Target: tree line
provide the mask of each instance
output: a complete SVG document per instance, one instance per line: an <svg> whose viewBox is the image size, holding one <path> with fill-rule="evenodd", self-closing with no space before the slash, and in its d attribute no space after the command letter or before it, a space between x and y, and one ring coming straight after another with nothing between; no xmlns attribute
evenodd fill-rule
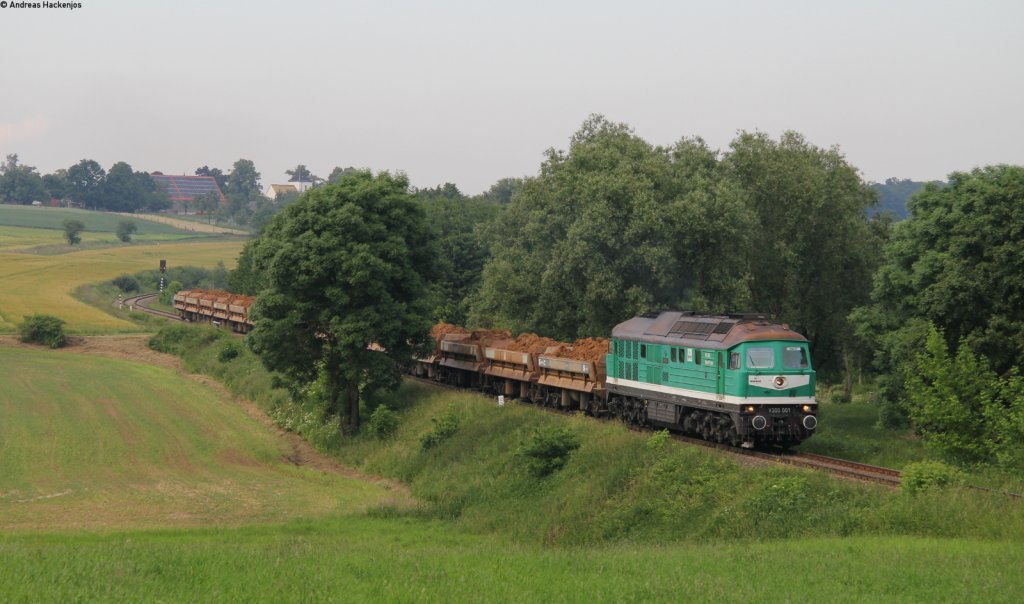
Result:
<svg viewBox="0 0 1024 604"><path fill-rule="evenodd" d="M371 342L393 342L401 351L426 341L426 327L436 320L538 333L562 339L607 335L615 324L638 313L663 308L765 312L809 337L815 367L825 382L845 382L847 396L855 376L876 375L881 423L912 426L940 455L957 462L1019 463L1024 436L1024 385L1016 370L1024 353L1024 252L1018 237L1024 230L1024 168L999 165L950 175L948 183L888 182L905 190L914 185L905 221L878 209L879 187L865 182L837 148L819 148L794 131L774 138L759 132L740 132L725 151L712 150L701 138L682 138L671 146L653 146L624 125L592 115L571 138L567 150L549 149L535 177L502 180L481 196L467 197L453 184L414 190L403 176L354 169L297 199L271 220L263 234L247 246L231 279L233 289L259 295L255 311L260 320L250 339L269 367L288 376L295 392L323 392L324 411L348 417L350 428L358 427L359 400L395 383L400 357L365 350Z"/></svg>
<svg viewBox="0 0 1024 604"><path fill-rule="evenodd" d="M41 175L35 167L20 163L17 154L9 154L0 168L0 202L27 204L35 201L68 200L87 209L129 212L138 210L157 211L170 207L170 201L165 193L146 172L138 172L125 162L117 162L106 171L94 160L84 159L66 169L59 169L52 173Z"/></svg>

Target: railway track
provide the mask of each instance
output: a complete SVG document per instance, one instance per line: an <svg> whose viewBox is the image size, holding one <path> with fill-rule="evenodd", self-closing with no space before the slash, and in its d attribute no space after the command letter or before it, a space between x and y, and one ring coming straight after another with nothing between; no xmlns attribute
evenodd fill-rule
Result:
<svg viewBox="0 0 1024 604"><path fill-rule="evenodd" d="M176 314L150 308L148 304L160 294L157 292L155 293L149 293L131 297L125 299L119 303L121 307L128 308L134 310L140 310L156 316L178 320L182 319Z"/></svg>

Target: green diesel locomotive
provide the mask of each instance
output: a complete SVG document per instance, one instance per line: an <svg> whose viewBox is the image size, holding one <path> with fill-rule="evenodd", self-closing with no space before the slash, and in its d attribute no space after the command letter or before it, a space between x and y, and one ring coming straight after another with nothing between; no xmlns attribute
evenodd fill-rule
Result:
<svg viewBox="0 0 1024 604"><path fill-rule="evenodd" d="M607 363L607 404L610 414L638 424L649 424L696 434L705 439L748 447L758 444L795 445L811 435L817 427L817 406L815 396L815 379L806 338L782 324L774 323L764 315L736 314L716 316L676 311L665 311L638 316L614 327Z"/></svg>

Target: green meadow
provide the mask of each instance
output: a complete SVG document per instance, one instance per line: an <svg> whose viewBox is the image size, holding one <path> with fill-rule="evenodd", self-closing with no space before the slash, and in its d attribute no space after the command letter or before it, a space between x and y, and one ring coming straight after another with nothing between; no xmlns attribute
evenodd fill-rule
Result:
<svg viewBox="0 0 1024 604"><path fill-rule="evenodd" d="M20 205L0 204L0 225L15 227L31 228L53 230L63 232L63 221L69 219L80 220L85 226L85 233L115 233L118 225L121 221L128 220L135 222L138 236L157 235L196 235L187 231L139 217L130 218L118 214L69 208L55 208Z"/></svg>
<svg viewBox="0 0 1024 604"><path fill-rule="evenodd" d="M228 526L317 517L362 509L389 497L387 490L376 484L297 466L287 460L292 452L287 442L247 415L239 405L199 383L169 369L136 362L49 351L0 347L0 530L8 534L40 531L81 530L95 531L192 526Z"/></svg>

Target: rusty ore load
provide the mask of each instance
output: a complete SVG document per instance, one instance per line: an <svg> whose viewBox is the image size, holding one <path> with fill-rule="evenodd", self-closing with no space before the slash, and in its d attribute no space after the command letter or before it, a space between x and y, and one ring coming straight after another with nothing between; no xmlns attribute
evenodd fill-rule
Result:
<svg viewBox="0 0 1024 604"><path fill-rule="evenodd" d="M609 340L605 338L589 338L547 349L538 359L540 374L538 381L539 385L590 394L600 393L603 389L606 372L606 355L609 350Z"/></svg>
<svg viewBox="0 0 1024 604"><path fill-rule="evenodd" d="M244 295L218 290L208 290L195 289L178 291L174 297L174 306L183 320L208 322L217 325L227 325L235 332L246 333L254 324L249 316L250 309L255 300L253 296Z"/></svg>
<svg viewBox="0 0 1024 604"><path fill-rule="evenodd" d="M492 377L523 382L535 382L539 374L538 355L550 348L561 346L560 342L530 333L523 333L513 340L503 340L494 342L492 346L485 348L484 374ZM506 387L504 393L513 394L512 387Z"/></svg>

